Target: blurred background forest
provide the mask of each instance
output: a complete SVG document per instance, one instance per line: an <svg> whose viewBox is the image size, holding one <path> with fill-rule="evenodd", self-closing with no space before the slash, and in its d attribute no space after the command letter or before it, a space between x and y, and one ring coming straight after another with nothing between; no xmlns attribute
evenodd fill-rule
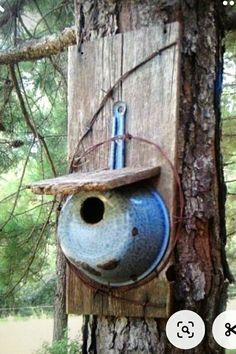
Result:
<svg viewBox="0 0 236 354"><path fill-rule="evenodd" d="M58 203L50 197L39 197L34 195L26 189L26 185L33 181L62 174L67 170L67 55L63 53L34 62L23 62L11 67L0 65L0 222L0 317L14 312L23 315L32 314L31 306L41 306L37 311L47 311L52 309L53 301L55 289L55 212ZM16 46L26 40L33 40L54 33L58 33L74 24L73 1L41 1L37 0L29 1L9 1L4 4L5 12L0 14L0 42L1 50ZM15 76L16 82L11 78Z"/></svg>
<svg viewBox="0 0 236 354"><path fill-rule="evenodd" d="M34 195L25 188L30 182L65 173L67 169L67 57L64 53L34 62L22 62L13 66L0 65L0 234L0 317L13 313L24 315L31 314L35 305L34 311L47 311L53 308L55 285L55 239L55 219L57 202L50 197ZM16 46L26 40L33 40L54 33L58 33L74 24L73 1L8 0L3 3L6 12L0 14L0 42L1 50ZM222 109L222 150L227 191L227 228L228 238L227 251L232 273L236 276L236 131L236 34L228 33L226 43L223 90L221 103ZM236 286L231 284L228 295L232 298L236 296Z"/></svg>
<svg viewBox="0 0 236 354"><path fill-rule="evenodd" d="M225 45L224 65L223 78L223 85L221 99L222 132L222 139L221 143L224 168L224 174L227 191L226 210L227 243L226 247L227 251L228 260L232 274L233 274L236 279L236 256L235 258L236 250L236 33L231 32L226 36ZM229 300L236 299L236 289L235 282L229 286Z"/></svg>

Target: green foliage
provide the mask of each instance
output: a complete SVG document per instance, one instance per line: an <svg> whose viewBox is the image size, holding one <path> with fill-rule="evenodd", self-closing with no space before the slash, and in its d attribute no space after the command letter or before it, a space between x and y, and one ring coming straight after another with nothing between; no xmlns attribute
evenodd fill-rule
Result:
<svg viewBox="0 0 236 354"><path fill-rule="evenodd" d="M66 26L68 27L74 24L73 0L42 0L44 1L36 0L8 0L4 7L5 9L4 14L1 14L0 24L2 39L2 49L4 49L20 44L25 40L29 40L39 38L43 36L62 31Z"/></svg>
<svg viewBox="0 0 236 354"><path fill-rule="evenodd" d="M55 286L55 213L51 211L58 205L49 197L36 197L25 189L26 185L33 181L53 176L52 167L41 140L34 135L28 124L8 70L7 66L0 66L0 221L0 307L10 307L30 305L51 305ZM30 120L39 135L43 137L56 170L57 174L64 174L67 168L67 128L66 73L67 61L65 53L57 56L33 62L24 62L14 66L17 79ZM8 6L0 19L0 46L2 50L19 44L25 40L33 40L46 35L57 33L74 24L73 5L74 0L47 0L43 1L35 0L8 0ZM227 252L233 273L236 277L236 225L235 221L236 209L236 141L235 137L236 107L236 55L235 34L230 32L226 44L224 89L222 96L222 112L223 130L222 151L224 158L225 172L228 194L226 209L227 213L227 229L228 235ZM233 285L230 292L235 293L236 289Z"/></svg>
<svg viewBox="0 0 236 354"><path fill-rule="evenodd" d="M7 66L0 66L0 211L0 307L8 307L52 305L55 285L55 211L58 203L51 197L43 197L34 195L25 188L31 182L53 176L52 162L58 175L67 171L67 89L66 76L67 58L65 54L60 55L34 62L25 62L15 65L14 69L27 114L31 124L37 132L36 137L19 102L19 96L15 88ZM8 0L8 6L0 19L0 45L2 49L18 44L23 40L36 38L53 33L57 33L73 24L73 1ZM9 13L10 8L14 9L17 4L17 12ZM47 154L43 140L48 148Z"/></svg>
<svg viewBox="0 0 236 354"><path fill-rule="evenodd" d="M236 134L235 132L236 116L236 56L235 33L229 33L226 43L225 63L224 70L224 81L222 97L222 103L221 107L222 111L222 121L223 123L222 128L223 134L222 145L222 149L224 161L224 171L227 190L226 215L227 233L227 243L226 248L228 259L232 273L236 278L236 260L235 256L236 248L236 202ZM229 289L229 297L235 297L236 293L236 288L235 284L232 284Z"/></svg>
<svg viewBox="0 0 236 354"><path fill-rule="evenodd" d="M59 341L52 343L51 345L47 343L44 343L41 349L40 349L34 354L80 354L81 352L81 350L79 344L77 340L69 340L65 334L64 338Z"/></svg>

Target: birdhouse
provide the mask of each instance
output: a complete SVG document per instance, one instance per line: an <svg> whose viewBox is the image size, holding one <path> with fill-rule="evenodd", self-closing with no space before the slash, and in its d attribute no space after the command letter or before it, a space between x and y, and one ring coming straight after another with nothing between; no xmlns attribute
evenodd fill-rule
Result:
<svg viewBox="0 0 236 354"><path fill-rule="evenodd" d="M168 211L161 197L154 189L134 186L130 185L106 191L99 191L81 192L68 198L61 211L58 228L58 235L63 252L72 264L87 277L97 283L113 287L118 287L133 284L144 278L154 270L161 261L166 251L169 241L169 218Z"/></svg>
<svg viewBox="0 0 236 354"><path fill-rule="evenodd" d="M168 275L172 262L170 255L175 233L174 217L176 210L176 183L173 171L176 167L176 153L178 102L179 48L179 23L161 25L104 38L83 44L83 50L79 52L76 46L69 49L68 91L73 93L69 98L69 120L68 124L69 160L73 160L75 151L80 162L85 150L90 152L77 167L77 171L66 176L34 183L30 187L33 192L66 196L66 200L60 214L58 226L58 236L62 250L68 260L67 275L67 313L127 316L168 317L171 311L172 281ZM128 132L135 138L126 142L124 137ZM154 148L155 143L159 150Z"/></svg>

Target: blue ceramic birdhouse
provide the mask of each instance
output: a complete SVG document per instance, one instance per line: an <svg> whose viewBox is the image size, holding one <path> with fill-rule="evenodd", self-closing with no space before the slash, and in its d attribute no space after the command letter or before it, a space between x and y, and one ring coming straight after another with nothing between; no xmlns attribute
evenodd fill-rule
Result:
<svg viewBox="0 0 236 354"><path fill-rule="evenodd" d="M64 205L59 218L58 235L63 252L70 262L76 266L86 277L100 284L117 287L132 284L144 278L156 268L161 261L167 249L170 231L168 211L160 195L154 190L150 188L138 188L134 185L101 192L97 191L84 191L70 196Z"/></svg>

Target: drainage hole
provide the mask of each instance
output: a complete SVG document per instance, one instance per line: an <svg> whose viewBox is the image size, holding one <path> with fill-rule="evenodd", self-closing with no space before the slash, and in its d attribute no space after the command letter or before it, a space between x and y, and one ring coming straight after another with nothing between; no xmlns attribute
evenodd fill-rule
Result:
<svg viewBox="0 0 236 354"><path fill-rule="evenodd" d="M90 224L94 224L97 223L103 219L104 212L105 208L104 209L104 204L99 198L95 197L89 197L91 198L87 198L83 203L81 207L80 213L83 220L88 223Z"/></svg>

